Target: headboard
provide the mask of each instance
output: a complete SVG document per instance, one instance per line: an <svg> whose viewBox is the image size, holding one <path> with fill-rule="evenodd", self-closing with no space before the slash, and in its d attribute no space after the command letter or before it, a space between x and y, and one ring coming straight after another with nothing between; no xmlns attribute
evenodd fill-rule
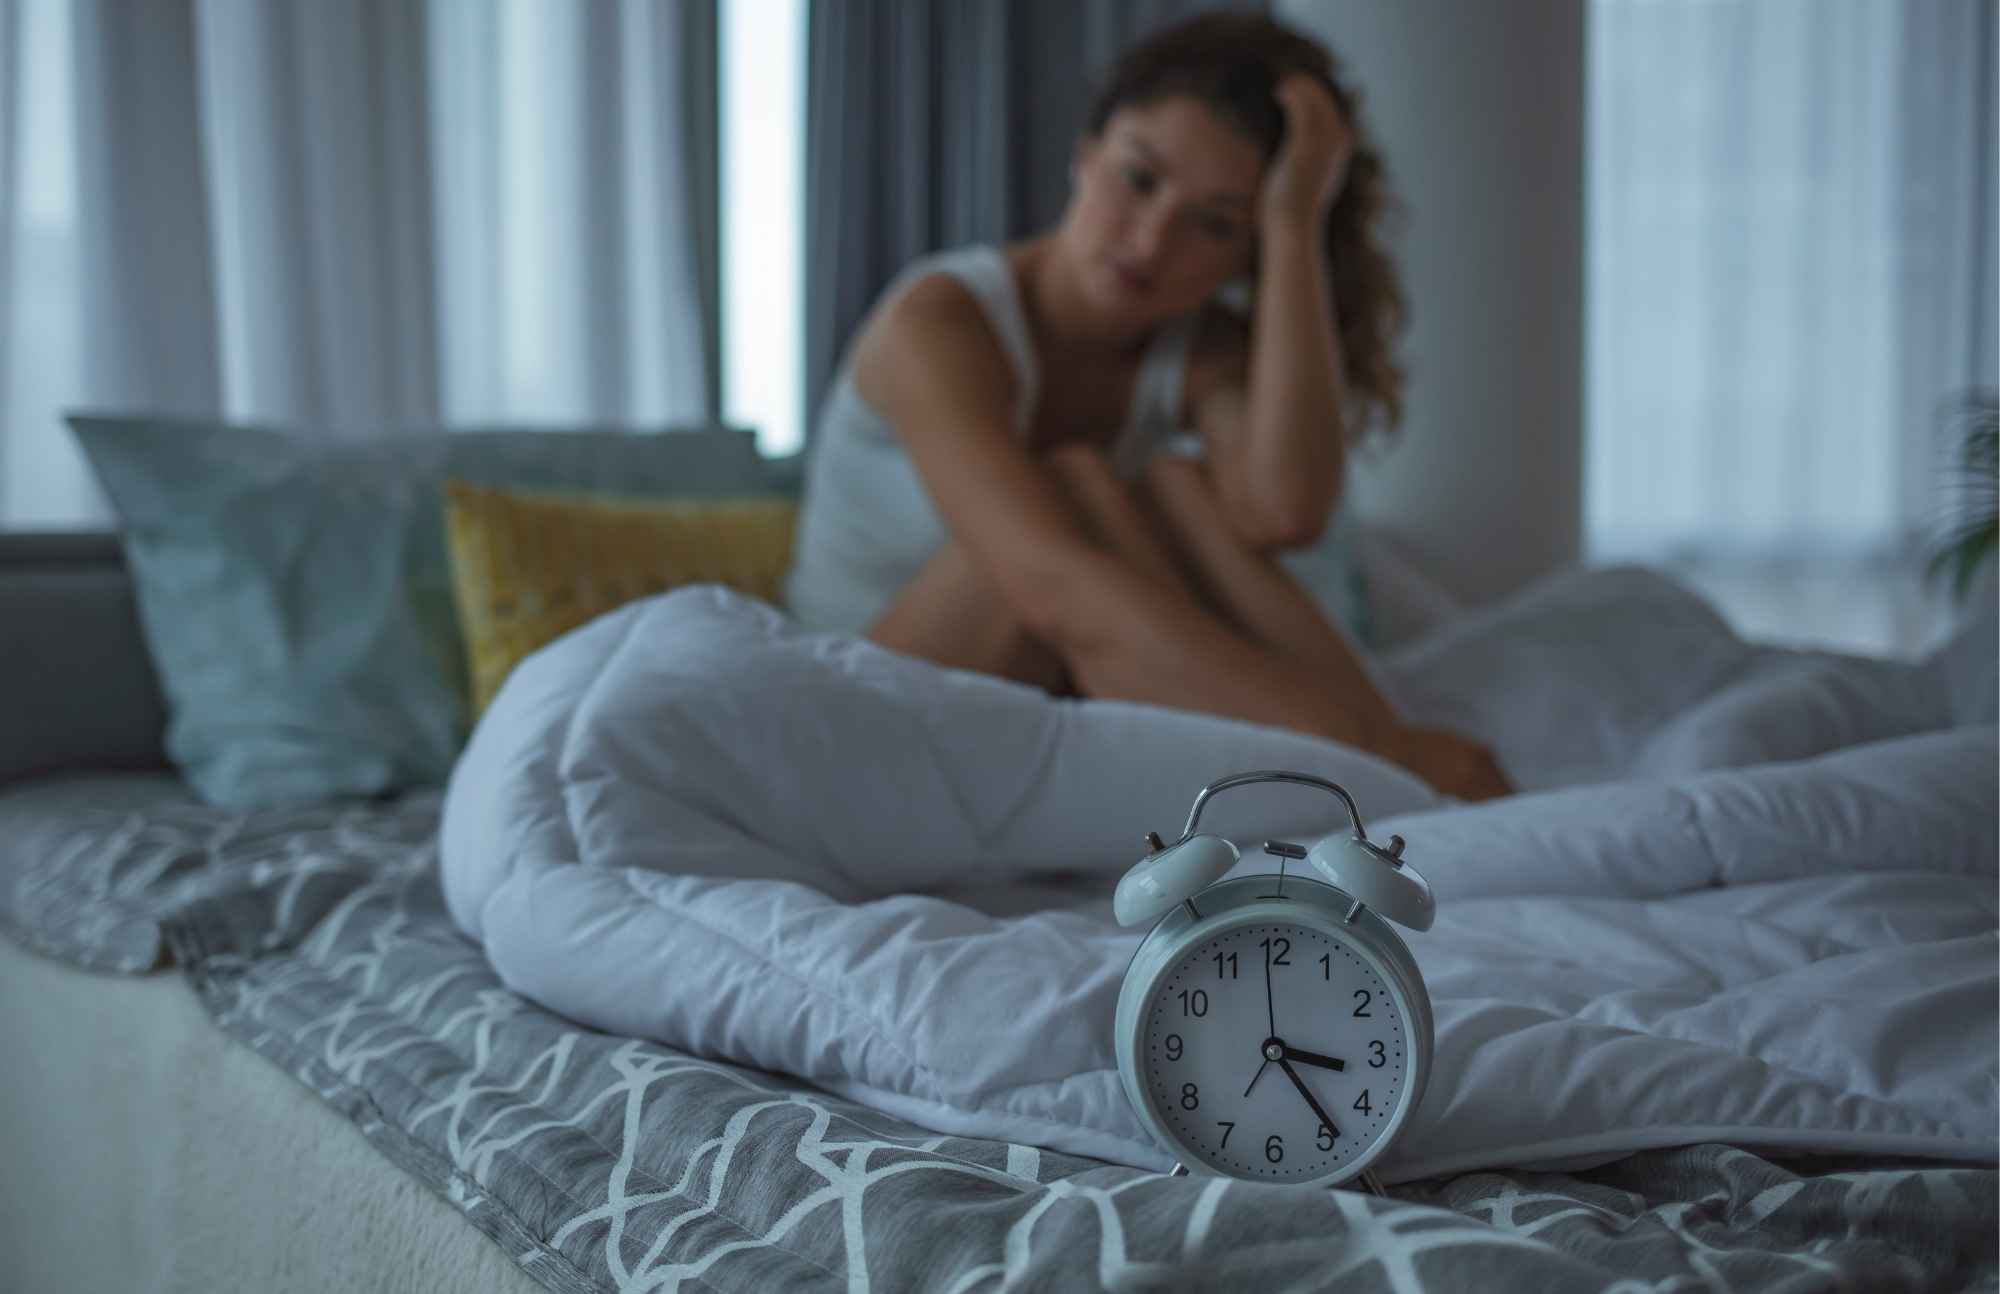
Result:
<svg viewBox="0 0 2000 1294"><path fill-rule="evenodd" d="M48 533L0 533L0 785L37 775L76 770L156 770L168 767L162 746L167 708L138 622L133 589L117 534L106 532L52 532Z"/></svg>

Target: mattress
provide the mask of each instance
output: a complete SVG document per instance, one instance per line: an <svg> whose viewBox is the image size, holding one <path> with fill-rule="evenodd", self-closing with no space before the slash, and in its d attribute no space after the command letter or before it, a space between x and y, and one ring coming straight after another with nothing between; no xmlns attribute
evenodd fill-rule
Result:
<svg viewBox="0 0 2000 1294"><path fill-rule="evenodd" d="M1386 1199L1165 1176L1020 1143L938 1135L788 1079L575 1025L508 992L446 913L436 874L436 796L263 814L228 814L195 806L170 783L88 778L0 791L2 1024L15 1030L4 1108L6 1288L724 1289L1259 1288L1597 1290L1630 1275L1683 1288L1996 1288L1994 1171L1895 1159L1778 1161L1713 1143L1649 1152L1577 1173L1490 1172L1409 1182ZM148 974L165 946L177 964Z"/></svg>
<svg viewBox="0 0 2000 1294"><path fill-rule="evenodd" d="M374 1149L357 1127L284 1071L219 1030L185 977L172 971L127 977L81 970L28 951L13 939L0 938L0 1025L9 1041L8 1081L0 1086L0 1141L8 1150L0 1182L0 1286L24 1294L88 1291L528 1291L542 1288L448 1204Z"/></svg>

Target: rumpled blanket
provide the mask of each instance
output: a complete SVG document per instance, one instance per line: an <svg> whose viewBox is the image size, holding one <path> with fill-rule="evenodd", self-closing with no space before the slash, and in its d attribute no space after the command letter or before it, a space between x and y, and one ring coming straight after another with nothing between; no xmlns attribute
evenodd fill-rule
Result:
<svg viewBox="0 0 2000 1294"><path fill-rule="evenodd" d="M1287 768L1333 779L1353 793L1374 837L1400 833L1440 898L1434 930L1409 937L1437 1011L1437 1065L1421 1110L1378 1168L1391 1181L1492 1166L1577 1167L1652 1147L1707 1142L1991 1161L1996 1137L1996 742L1992 722L1952 728L1947 683L1929 666L1755 647L1736 638L1697 597L1642 571L1566 576L1379 661L1383 684L1406 715L1486 739L1525 795L1480 806L1448 802L1402 770L1335 742L1166 708L1050 698L1032 689L914 661L849 637L804 634L774 610L713 587L686 589L613 612L523 662L481 721L448 789L441 846L445 898L510 988L589 1026L790 1074L942 1132L1019 1141L1157 1169L1170 1162L1129 1109L1112 1066L1111 1019L1119 982L1140 933L1112 925L1104 898L1152 830L1172 837L1203 784L1251 768ZM1345 829L1332 800L1298 788L1255 786L1216 800L1202 827L1249 842Z"/></svg>

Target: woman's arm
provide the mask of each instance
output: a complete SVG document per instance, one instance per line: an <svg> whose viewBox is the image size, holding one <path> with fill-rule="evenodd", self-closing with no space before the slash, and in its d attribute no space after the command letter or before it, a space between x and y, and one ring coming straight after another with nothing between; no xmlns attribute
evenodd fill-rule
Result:
<svg viewBox="0 0 2000 1294"><path fill-rule="evenodd" d="M1342 486L1346 453L1341 411L1344 382L1322 230L1351 153L1351 139L1330 94L1314 80L1301 76L1288 79L1276 92L1286 112L1286 136L1260 197L1258 282L1249 339L1247 390L1233 391L1227 383L1197 406L1196 416L1208 446L1217 491L1244 540L1260 550L1303 546L1319 536Z"/></svg>

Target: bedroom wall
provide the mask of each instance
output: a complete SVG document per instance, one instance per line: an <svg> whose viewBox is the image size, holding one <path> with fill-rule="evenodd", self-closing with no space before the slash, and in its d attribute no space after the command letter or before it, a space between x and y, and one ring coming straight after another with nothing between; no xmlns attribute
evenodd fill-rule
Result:
<svg viewBox="0 0 2000 1294"><path fill-rule="evenodd" d="M1349 487L1349 502L1360 516L1389 530L1429 570L1461 597L1486 601L1579 558L1582 534L1584 133L1586 0L1469 5L1460 0L1276 0L1276 15L1330 43L1364 94L1364 109L1408 212L1399 240L1412 321L1402 349L1411 381L1401 444L1357 468Z"/></svg>

